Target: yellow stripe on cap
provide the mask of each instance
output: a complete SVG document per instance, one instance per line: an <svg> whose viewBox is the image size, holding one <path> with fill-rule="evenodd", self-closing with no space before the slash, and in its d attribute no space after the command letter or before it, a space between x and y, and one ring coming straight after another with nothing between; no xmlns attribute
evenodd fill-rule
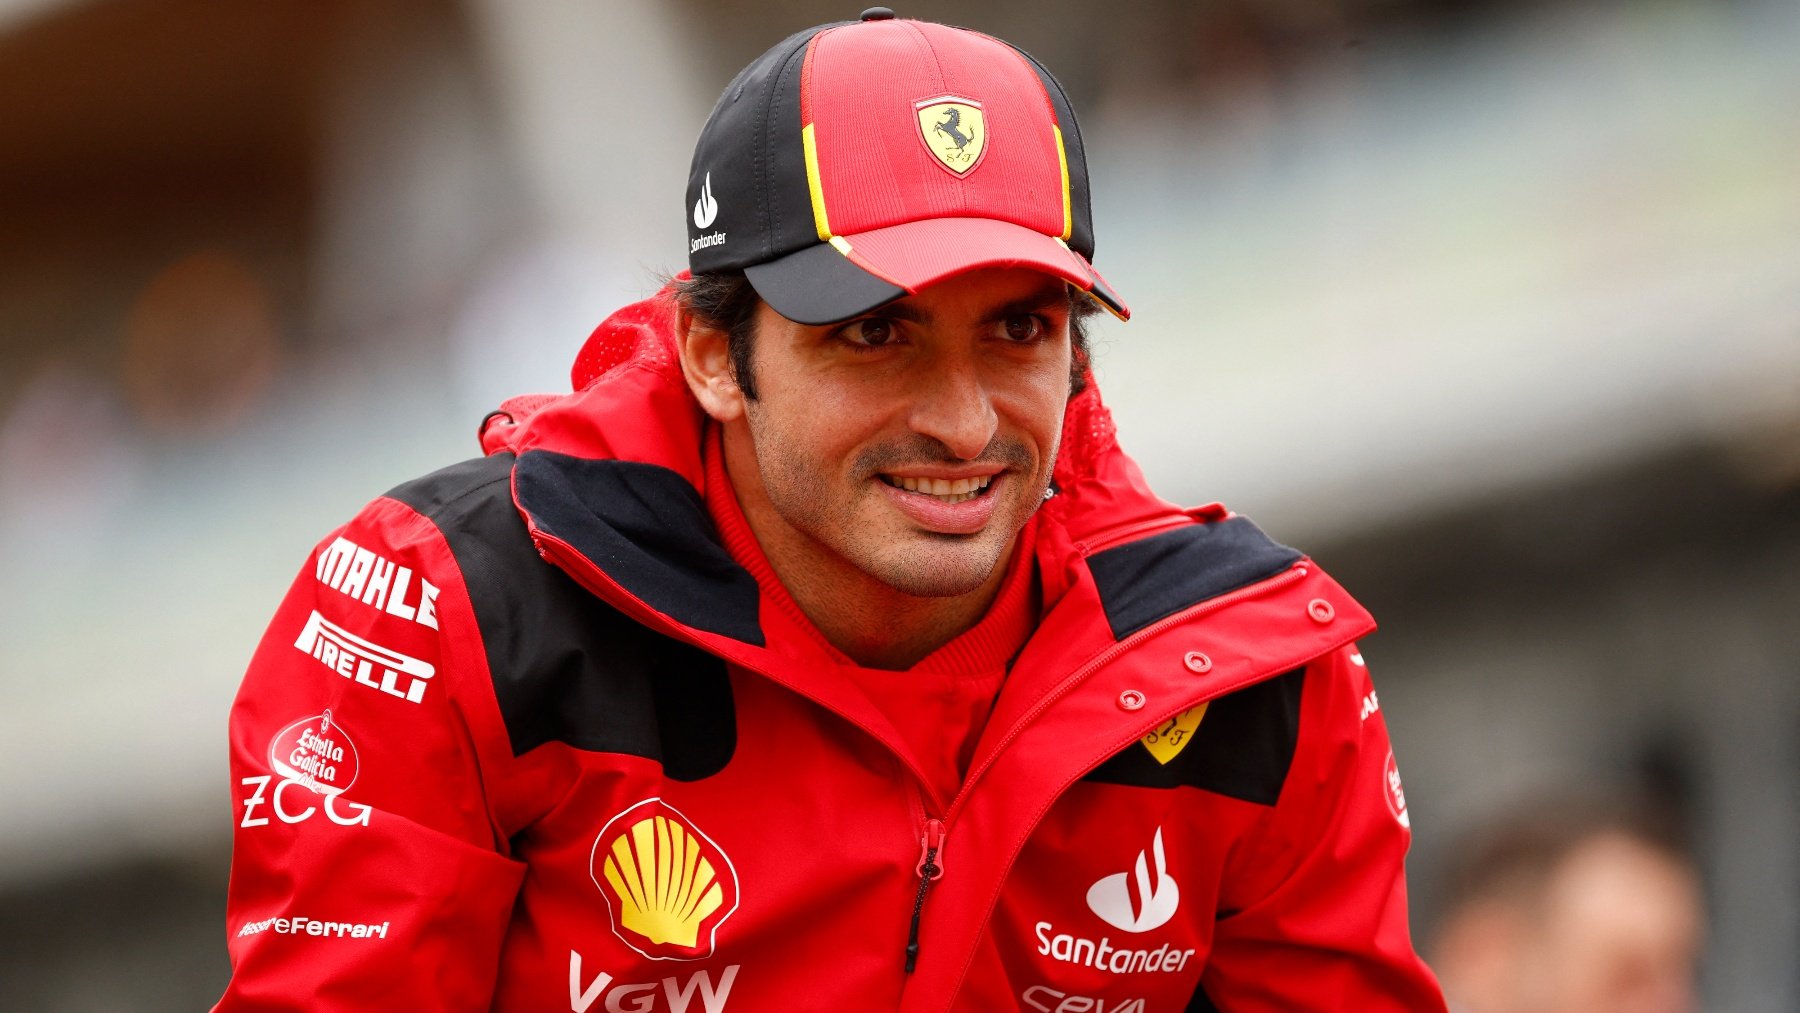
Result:
<svg viewBox="0 0 1800 1013"><path fill-rule="evenodd" d="M1061 174L1064 226L1061 238L1065 241L1072 237L1073 225L1071 184L1067 158L1062 134L1059 126L1052 124L1059 160ZM815 208L819 207L818 199L815 195Z"/></svg>
<svg viewBox="0 0 1800 1013"><path fill-rule="evenodd" d="M1076 283L1078 288L1096 304L1121 321L1129 321L1129 312L1119 305L1115 304L1112 299L1102 295L1100 291L1103 287L1098 282L1090 280L1087 285L1083 286ZM1058 238L1056 243L1073 256L1080 257L1070 249L1065 240Z"/></svg>
<svg viewBox="0 0 1800 1013"><path fill-rule="evenodd" d="M830 245L859 268L869 274L910 294L916 294L916 289L903 284L882 271L854 252L851 243L842 236L832 236L827 240Z"/></svg>
<svg viewBox="0 0 1800 1013"><path fill-rule="evenodd" d="M821 241L829 242L833 235L828 220L815 142L814 125L809 123L804 126L802 134L806 172L816 231ZM1065 195L1066 191L1066 170L1065 166Z"/></svg>

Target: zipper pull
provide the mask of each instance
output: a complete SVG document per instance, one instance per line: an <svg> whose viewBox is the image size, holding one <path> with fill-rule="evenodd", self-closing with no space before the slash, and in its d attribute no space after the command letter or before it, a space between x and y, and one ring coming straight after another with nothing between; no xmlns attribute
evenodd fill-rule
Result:
<svg viewBox="0 0 1800 1013"><path fill-rule="evenodd" d="M926 820L925 831L921 838L921 857L915 871L922 880L934 881L942 877L944 871L942 850L946 834L944 822L936 818Z"/></svg>
<svg viewBox="0 0 1800 1013"><path fill-rule="evenodd" d="M921 916L926 893L931 884L944 875L943 852L947 832L942 820L933 818L926 821L925 831L921 837L921 858L915 869L919 882L912 913L905 955L905 970L908 974L914 971L919 950L919 937Z"/></svg>

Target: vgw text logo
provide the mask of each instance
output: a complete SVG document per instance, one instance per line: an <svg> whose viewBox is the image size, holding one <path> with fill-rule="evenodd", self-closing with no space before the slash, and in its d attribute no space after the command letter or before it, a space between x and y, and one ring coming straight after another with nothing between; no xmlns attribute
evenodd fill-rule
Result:
<svg viewBox="0 0 1800 1013"><path fill-rule="evenodd" d="M614 977L603 971L584 986L583 960L579 952L571 949L569 971L570 1013L585 1013L604 995L606 1013L649 1013L661 1009L676 1013L687 1013L696 997L704 1013L722 1013L741 965L728 965L715 983L710 971L704 969L696 971L683 980L676 976L666 977L657 982L637 983L613 985ZM659 997L665 1004L658 1006Z"/></svg>

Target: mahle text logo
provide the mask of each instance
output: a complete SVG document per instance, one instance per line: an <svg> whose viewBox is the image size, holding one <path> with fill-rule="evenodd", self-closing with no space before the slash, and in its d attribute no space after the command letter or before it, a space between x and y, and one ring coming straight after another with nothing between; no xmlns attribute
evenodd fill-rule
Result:
<svg viewBox="0 0 1800 1013"><path fill-rule="evenodd" d="M590 874L609 905L615 933L634 950L651 959L692 960L711 955L718 927L737 909L739 890L736 874L726 853L681 813L658 797L635 804L611 819L597 837L590 856Z"/></svg>

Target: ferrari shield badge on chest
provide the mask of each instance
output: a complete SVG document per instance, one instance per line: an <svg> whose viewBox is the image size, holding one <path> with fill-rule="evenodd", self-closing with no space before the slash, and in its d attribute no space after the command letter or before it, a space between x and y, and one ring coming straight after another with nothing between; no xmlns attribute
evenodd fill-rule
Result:
<svg viewBox="0 0 1800 1013"><path fill-rule="evenodd" d="M1178 714L1145 736L1140 740L1148 752L1162 765L1166 765L1180 753L1192 739L1207 710L1208 704L1203 703Z"/></svg>
<svg viewBox="0 0 1800 1013"><path fill-rule="evenodd" d="M920 135L926 147L942 166L959 176L965 175L979 163L985 150L987 131L981 103L954 96L941 96L916 103Z"/></svg>

